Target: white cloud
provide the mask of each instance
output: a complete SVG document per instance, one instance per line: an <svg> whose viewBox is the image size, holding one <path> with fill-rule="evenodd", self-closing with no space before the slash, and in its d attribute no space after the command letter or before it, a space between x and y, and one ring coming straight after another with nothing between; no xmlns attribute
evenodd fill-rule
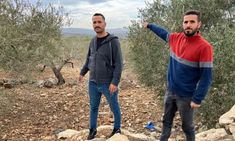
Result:
<svg viewBox="0 0 235 141"><path fill-rule="evenodd" d="M138 9L144 8L146 7L145 2L146 1L151 3L154 1L152 0L40 0L45 4L52 3L58 6L59 5L63 6L65 10L69 13L69 15L73 20L73 24L69 27L86 28L92 29L91 18L94 13L98 12L103 14L106 18L107 28L120 28L129 26L132 23L129 21L137 19L138 11ZM38 0L32 0L29 2L36 3L34 2Z"/></svg>
<svg viewBox="0 0 235 141"><path fill-rule="evenodd" d="M72 18L73 19L73 23L70 27L87 28L92 28L91 19L92 15L97 12L104 14L106 18L107 28L117 28L126 27L130 25L130 21L134 19L137 19L138 12L138 8L143 8L146 6L144 1L142 0L109 0L107 1L93 4L87 1L80 1L80 2L73 5L64 5L64 8L71 14L69 14ZM148 0L148 2L152 2L152 0Z"/></svg>

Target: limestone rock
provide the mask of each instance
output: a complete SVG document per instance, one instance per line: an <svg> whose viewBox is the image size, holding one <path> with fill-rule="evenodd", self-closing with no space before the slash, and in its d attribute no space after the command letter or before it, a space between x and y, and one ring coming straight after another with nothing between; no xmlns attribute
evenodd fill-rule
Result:
<svg viewBox="0 0 235 141"><path fill-rule="evenodd" d="M47 79L44 83L44 87L48 88L52 88L54 84L53 83L52 81L48 80Z"/></svg>
<svg viewBox="0 0 235 141"><path fill-rule="evenodd" d="M104 138L94 138L96 139L92 139L92 141L106 141L106 139ZM83 141L81 140L75 140L78 141ZM87 141L87 140L86 139L86 141Z"/></svg>
<svg viewBox="0 0 235 141"><path fill-rule="evenodd" d="M230 124L234 122L235 122L235 104L231 109L219 118L219 124L223 126L226 125Z"/></svg>
<svg viewBox="0 0 235 141"><path fill-rule="evenodd" d="M119 134L116 134L107 140L105 141L129 141L129 138L128 140L127 136Z"/></svg>
<svg viewBox="0 0 235 141"><path fill-rule="evenodd" d="M229 130L232 134L234 137L235 139L235 123L233 123L229 125Z"/></svg>
<svg viewBox="0 0 235 141"><path fill-rule="evenodd" d="M59 133L58 135L58 139L63 139L70 138L75 135L79 133L78 131L70 129L68 129L64 131Z"/></svg>
<svg viewBox="0 0 235 141"><path fill-rule="evenodd" d="M152 137L149 137L144 134L129 134L128 137L130 140L137 141L156 141L156 139Z"/></svg>
<svg viewBox="0 0 235 141"><path fill-rule="evenodd" d="M36 87L42 88L44 85L44 81L42 80L38 80L35 84Z"/></svg>
<svg viewBox="0 0 235 141"><path fill-rule="evenodd" d="M199 133L196 135L196 141L220 141L227 138L228 136L228 135L225 130L224 128L219 128L221 129L210 129L210 130Z"/></svg>

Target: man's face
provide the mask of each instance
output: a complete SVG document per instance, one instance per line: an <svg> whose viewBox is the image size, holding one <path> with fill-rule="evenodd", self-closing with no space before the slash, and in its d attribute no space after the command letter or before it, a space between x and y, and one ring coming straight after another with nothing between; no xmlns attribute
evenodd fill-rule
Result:
<svg viewBox="0 0 235 141"><path fill-rule="evenodd" d="M185 15L183 21L183 26L184 32L186 36L193 36L199 29L201 25L201 22L198 21L198 19L197 15Z"/></svg>
<svg viewBox="0 0 235 141"><path fill-rule="evenodd" d="M105 20L101 17L103 16L93 16L92 19L93 24L93 28L96 33L101 33L105 31L105 27L106 25Z"/></svg>

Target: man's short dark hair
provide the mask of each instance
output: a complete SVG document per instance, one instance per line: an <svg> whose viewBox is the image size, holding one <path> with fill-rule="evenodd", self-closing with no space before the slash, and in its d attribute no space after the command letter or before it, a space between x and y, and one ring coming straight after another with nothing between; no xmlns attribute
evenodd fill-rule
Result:
<svg viewBox="0 0 235 141"><path fill-rule="evenodd" d="M92 16L100 16L104 19L102 20L105 20L105 18L103 14L99 13L96 13Z"/></svg>
<svg viewBox="0 0 235 141"><path fill-rule="evenodd" d="M185 12L184 16L189 15L197 15L199 23L201 20L201 15L200 11L196 10L190 10L186 12Z"/></svg>

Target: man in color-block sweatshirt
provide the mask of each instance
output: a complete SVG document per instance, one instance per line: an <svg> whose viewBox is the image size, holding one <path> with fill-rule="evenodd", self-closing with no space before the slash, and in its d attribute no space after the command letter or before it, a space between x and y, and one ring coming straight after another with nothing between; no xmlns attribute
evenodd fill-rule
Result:
<svg viewBox="0 0 235 141"><path fill-rule="evenodd" d="M199 11L192 10L186 12L183 17L183 26L184 32L180 33L170 33L166 30L158 25L145 22L143 24L144 27L149 29L157 35L164 40L169 43L170 49L170 61L168 66L167 85L167 89L164 100L164 106L163 127L161 136L160 141L167 141L170 136L172 127L173 119L177 110L179 111L181 117L182 123L182 128L185 134L187 141L195 141L195 133L193 119L193 113L194 109L200 107L202 101L205 97L211 84L212 78L213 52L213 47L200 35L199 30L201 24Z"/></svg>

